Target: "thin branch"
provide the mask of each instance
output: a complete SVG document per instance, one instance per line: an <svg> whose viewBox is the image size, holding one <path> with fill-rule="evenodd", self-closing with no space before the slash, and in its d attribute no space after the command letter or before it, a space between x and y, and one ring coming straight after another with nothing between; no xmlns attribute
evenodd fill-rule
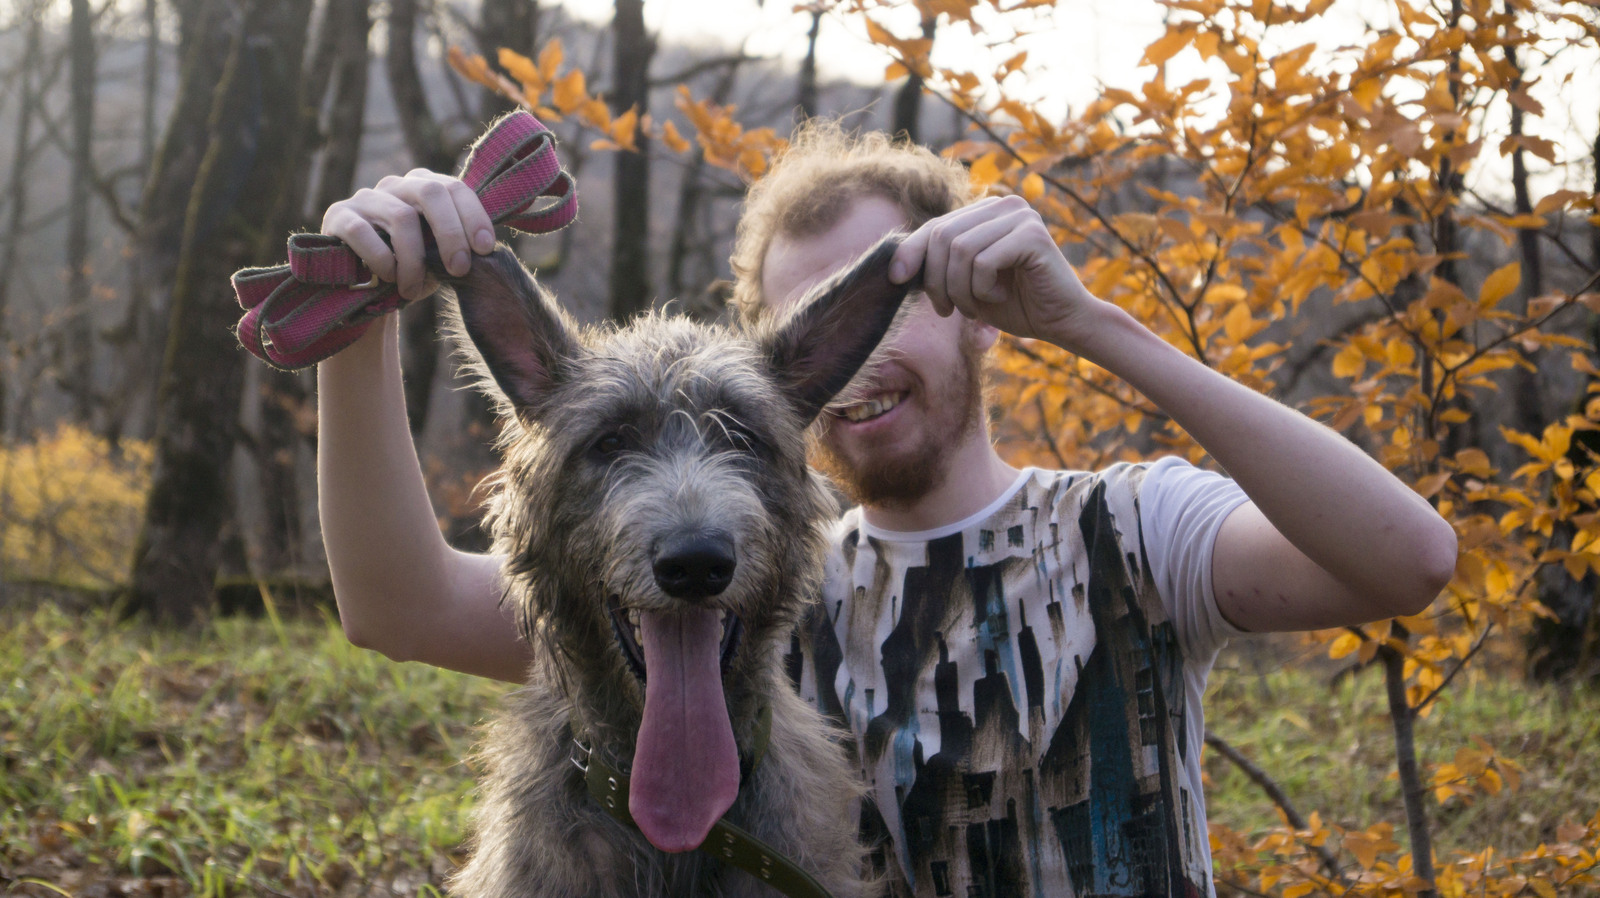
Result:
<svg viewBox="0 0 1600 898"><path fill-rule="evenodd" d="M686 81L707 71L727 67L737 67L746 62L760 61L764 58L740 52L735 54L707 59L692 64L670 75L653 78L647 82L651 89L672 86Z"/></svg>
<svg viewBox="0 0 1600 898"><path fill-rule="evenodd" d="M1469 650L1447 674L1435 688L1416 705L1415 709L1419 712L1434 701L1450 684L1459 673L1466 668L1474 656L1485 646L1490 635L1495 630L1495 622L1491 619L1486 625L1484 631Z"/></svg>
<svg viewBox="0 0 1600 898"><path fill-rule="evenodd" d="M1573 264L1581 269L1587 266L1588 262L1580 257L1575 250L1570 247L1556 235L1542 229L1537 229L1538 235L1551 243ZM1466 192L1481 203L1486 209L1494 214L1510 217L1514 214L1505 210L1470 186L1464 188Z"/></svg>
<svg viewBox="0 0 1600 898"><path fill-rule="evenodd" d="M1297 831L1305 831L1310 829L1309 823L1295 807L1280 785L1228 742L1207 729L1204 736L1205 743L1215 749L1236 766L1253 782L1258 785L1284 814L1290 825ZM1324 845L1315 845L1308 842L1307 847L1311 848L1320 858L1324 867L1331 875L1348 884L1335 855Z"/></svg>

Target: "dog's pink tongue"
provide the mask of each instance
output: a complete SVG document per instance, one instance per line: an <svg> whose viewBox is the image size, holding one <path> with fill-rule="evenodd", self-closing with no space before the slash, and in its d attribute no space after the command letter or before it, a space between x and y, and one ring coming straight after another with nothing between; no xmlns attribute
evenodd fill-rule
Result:
<svg viewBox="0 0 1600 898"><path fill-rule="evenodd" d="M714 611L697 610L679 614L642 613L641 624L647 678L644 717L637 739L631 778L629 810L638 826L651 843L663 851L678 852L696 849L738 795L740 768L721 683L719 619Z"/></svg>

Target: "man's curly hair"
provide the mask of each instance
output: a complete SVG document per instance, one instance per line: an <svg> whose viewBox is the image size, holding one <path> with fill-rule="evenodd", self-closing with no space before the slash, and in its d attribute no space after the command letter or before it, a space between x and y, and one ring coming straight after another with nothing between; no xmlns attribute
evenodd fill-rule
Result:
<svg viewBox="0 0 1600 898"><path fill-rule="evenodd" d="M884 132L849 133L837 121L812 118L800 126L767 173L748 189L730 261L734 279L731 302L738 318L749 325L760 319L762 308L761 286L765 256L775 236L806 237L819 234L838 223L855 200L872 195L892 202L902 210L911 229L971 201L971 190L967 172L960 164L909 142L893 140Z"/></svg>

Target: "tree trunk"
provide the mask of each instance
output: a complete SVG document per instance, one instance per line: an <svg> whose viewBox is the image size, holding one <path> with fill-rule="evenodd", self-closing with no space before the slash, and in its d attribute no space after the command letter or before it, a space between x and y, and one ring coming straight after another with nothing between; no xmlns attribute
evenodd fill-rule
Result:
<svg viewBox="0 0 1600 898"><path fill-rule="evenodd" d="M230 22L236 28L237 0L177 0L171 4L178 14L181 61L177 96L147 173L139 209L139 227L133 239L130 302L120 339L117 368L122 374L116 410L121 419L117 429L142 437L152 437L155 427L155 406L162 361L160 349L167 341L167 318L185 220L208 138L208 122L214 93L230 51Z"/></svg>
<svg viewBox="0 0 1600 898"><path fill-rule="evenodd" d="M53 343L55 368L62 387L70 398L75 420L93 427L94 398L92 376L93 343L92 330L93 313L90 282L89 239L89 216L96 64L92 20L88 0L70 0L69 40L72 150L66 243L67 281L66 314Z"/></svg>
<svg viewBox="0 0 1600 898"><path fill-rule="evenodd" d="M1455 203L1464 188L1464 179L1446 153L1441 157L1436 185L1439 192L1438 209L1433 218L1433 236L1436 254L1443 260L1437 270L1442 280L1464 290L1457 258L1459 247L1458 224L1455 214ZM1461 425L1448 428L1441 443L1440 454L1451 458L1468 445L1480 445L1477 430L1480 423L1476 415ZM1448 67L1448 88L1455 109L1460 109L1461 75L1460 49L1451 52ZM1462 0L1452 0L1447 28L1454 30L1459 28L1463 13ZM1443 310L1434 310L1435 318L1442 321ZM1431 366L1425 366L1425 370L1431 382ZM1424 383L1424 391L1431 390L1431 383ZM1453 136L1447 139L1453 143Z"/></svg>
<svg viewBox="0 0 1600 898"><path fill-rule="evenodd" d="M614 320L625 321L647 310L651 304L648 243L649 227L649 166L648 143L641 130L636 140L637 152L618 151L615 155L613 246L609 284L609 314ZM648 72L655 45L646 31L643 16L643 0L616 0L613 28L613 82L609 100L613 116L635 109L642 118L649 111Z"/></svg>
<svg viewBox="0 0 1600 898"><path fill-rule="evenodd" d="M405 144L416 165L446 173L453 167L456 153L454 148L447 147L441 129L431 111L420 76L415 49L417 9L417 0L392 0L388 20L388 34L386 68Z"/></svg>
<svg viewBox="0 0 1600 898"><path fill-rule="evenodd" d="M811 11L811 23L807 38L807 51L801 63L799 73L797 102L800 120L805 120L818 114L818 93L816 59L816 51L821 22L824 10L819 6Z"/></svg>
<svg viewBox="0 0 1600 898"><path fill-rule="evenodd" d="M1430 824L1427 809L1428 789L1422 778L1417 761L1414 730L1416 714L1406 696L1403 653L1385 644L1377 650L1384 668L1389 714L1395 737L1398 778L1401 786L1412 855L1412 870L1417 877L1429 883L1430 887L1416 892L1419 898L1437 898L1437 890L1431 887L1435 880ZM1408 633L1396 623L1391 629L1391 638L1406 641Z"/></svg>
<svg viewBox="0 0 1600 898"><path fill-rule="evenodd" d="M1514 366L1508 373L1511 384L1513 424L1517 429L1536 436L1542 433L1546 424L1538 373ZM1518 231L1522 276L1521 286L1517 295L1517 307L1513 311L1522 316L1526 315L1528 300L1544 292L1540 242L1541 235L1539 230L1524 228ZM1518 145L1512 153L1512 182L1516 215L1530 215L1534 211L1529 190L1525 151ZM1505 50L1507 60L1516 74L1511 85L1513 90L1521 90L1523 70L1514 45L1506 45ZM1510 114L1511 135L1515 138L1524 134L1524 111L1512 102ZM1508 7L1507 14L1515 14Z"/></svg>
<svg viewBox="0 0 1600 898"><path fill-rule="evenodd" d="M532 58L538 49L542 10L537 0L483 0L480 15L480 25L475 36L479 51L490 60L497 59L498 49L505 48ZM483 90L479 114L484 124L513 108L512 102L494 91Z"/></svg>
<svg viewBox="0 0 1600 898"><path fill-rule="evenodd" d="M284 191L286 210L279 217L299 220L295 222L314 228L324 208L351 193L363 130L368 64L369 7L365 0L328 0L305 72L301 105L306 115L291 155L309 160L320 133L325 135L317 188L318 202L308 214L301 199L310 178L295 177L296 188ZM307 375L261 369L258 395L260 424L254 443L258 485L263 511L263 528L258 540L258 568L274 574L293 573L303 534L299 471L304 460L302 450L314 433L308 413L312 400ZM327 93L332 95L327 123L319 124L316 120ZM310 171L310 164L295 172Z"/></svg>
<svg viewBox="0 0 1600 898"><path fill-rule="evenodd" d="M691 315L706 320L713 320L721 313L723 304L713 300L704 289L711 277L705 277L695 284L693 296L688 295L690 286L687 269L690 255L710 238L700 226L701 212L704 202L704 176L706 161L703 149L696 146L691 163L684 172L680 184L675 226L673 227L668 259L669 295L683 303ZM736 81L743 57L743 52L729 61L712 92L710 99L718 105L725 105Z"/></svg>
<svg viewBox="0 0 1600 898"><path fill-rule="evenodd" d="M288 224L286 199L306 162L291 151L304 120L299 85L304 44L312 0L246 0L230 7L231 43L223 72L215 84L203 156L185 219L171 303L171 319L158 396L155 464L126 607L171 625L195 621L210 605L220 557L220 538L231 516L231 458L236 445L243 362L231 329L238 316L225 285L233 269L279 258Z"/></svg>
<svg viewBox="0 0 1600 898"><path fill-rule="evenodd" d="M146 30L143 66L143 86L140 166L147 172L154 158L157 137L156 126L156 114L159 91L160 54L161 46L159 27L159 0L146 0L144 8L144 21Z"/></svg>
<svg viewBox="0 0 1600 898"><path fill-rule="evenodd" d="M447 148L440 128L430 109L418 70L415 49L417 0L392 0L388 20L387 73L407 147L415 165L436 171L449 172L454 166L455 152ZM425 425L429 409L431 392L438 367L438 320L436 304L430 301L412 304L403 315L402 336L406 377L404 387L409 423L413 434L419 434Z"/></svg>
<svg viewBox="0 0 1600 898"><path fill-rule="evenodd" d="M367 0L330 0L324 27L332 30L334 62L330 71L332 99L321 132L326 135L317 182L317 192L309 209L314 223L328 206L351 195L363 137L370 54L368 48L372 20Z"/></svg>
<svg viewBox="0 0 1600 898"><path fill-rule="evenodd" d="M896 94L893 110L893 121L890 133L903 136L909 141L915 143L920 141L920 115L924 82L918 74L912 72ZM936 15L929 15L922 21L922 37L930 42L935 36L937 20Z"/></svg>
<svg viewBox="0 0 1600 898"><path fill-rule="evenodd" d="M36 0L27 8L27 29L18 81L18 108L9 186L8 214L4 243L0 245L0 273L15 271L29 197L29 163L33 160L32 135L33 118L38 106L34 79L39 65L42 35L43 0ZM11 279L0 274L0 351L9 353L11 349L10 335L6 326ZM0 359L0 442L4 441L8 433L9 394L10 386L6 378L11 365Z"/></svg>
<svg viewBox="0 0 1600 898"><path fill-rule="evenodd" d="M1591 250L1591 265L1596 269L1600 269L1600 223L1591 223L1589 230ZM1600 195L1600 129L1597 129L1591 156L1594 173L1593 189L1596 195Z"/></svg>

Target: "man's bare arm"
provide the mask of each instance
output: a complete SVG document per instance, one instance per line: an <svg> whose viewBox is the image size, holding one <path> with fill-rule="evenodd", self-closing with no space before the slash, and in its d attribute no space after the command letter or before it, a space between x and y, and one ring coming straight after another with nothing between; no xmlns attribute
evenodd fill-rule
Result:
<svg viewBox="0 0 1600 898"><path fill-rule="evenodd" d="M1096 299L1085 289L1034 210L1018 196L983 200L927 223L907 239L896 256L899 280L922 267L926 291L942 315L957 311L1019 336L1046 339L1115 373L1172 416L1231 475L1251 500L1231 513L1220 530L1212 558L1213 585L1220 611L1235 625L1257 631L1322 628L1418 613L1444 588L1454 573L1458 546L1454 530L1425 501L1366 454L1334 431L1190 358L1112 304Z"/></svg>
<svg viewBox="0 0 1600 898"><path fill-rule="evenodd" d="M351 641L399 660L411 660L514 682L523 681L530 658L529 646L518 638L511 612L500 607L500 558L457 551L447 544L439 529L409 429L399 359L398 316L390 315L342 352L318 365L318 456L319 510L323 536L342 624ZM477 201L451 196L449 182L436 175L413 173L330 207L322 230L346 240L381 279L399 281L403 295L415 298L430 291L422 275L419 212L428 218L453 273L465 273L469 249L492 248L492 239L467 239L470 225L489 225ZM373 228L388 231L396 248L392 253Z"/></svg>

